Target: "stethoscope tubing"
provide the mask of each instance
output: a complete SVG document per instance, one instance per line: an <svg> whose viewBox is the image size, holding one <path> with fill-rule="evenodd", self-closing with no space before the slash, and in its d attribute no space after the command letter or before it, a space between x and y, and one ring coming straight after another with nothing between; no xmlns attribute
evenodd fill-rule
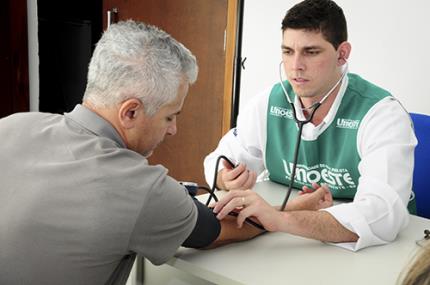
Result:
<svg viewBox="0 0 430 285"><path fill-rule="evenodd" d="M314 115L317 109L322 105L319 101L313 108L311 114L306 120L302 121L297 119L296 112L294 108L294 104L290 103L293 110L294 116L295 119L296 117L296 122L298 126L298 133L297 135L295 148L294 155L293 164L290 181L286 196L285 196L284 200L280 209L280 211L284 211L285 208L290 196L295 178L296 171L297 167L298 155L301 141L301 137L303 129L303 126L311 121L312 121Z"/></svg>
<svg viewBox="0 0 430 285"><path fill-rule="evenodd" d="M293 116L298 128L298 132L296 140L293 162L292 170L291 172L290 181L286 195L282 204L279 211L284 211L292 190L295 179L296 170L297 168L298 156L303 128L304 125L312 121L314 115L317 110L344 78L348 71L348 66L346 66L345 70L340 78L330 90L326 94L320 101L315 103L311 106L307 108L302 108L302 110L307 109L312 110L309 116L303 120L298 119L295 106L291 100L285 87L283 83L282 76L282 65L283 61L281 61L279 65L279 71L280 83L285 96L292 108Z"/></svg>

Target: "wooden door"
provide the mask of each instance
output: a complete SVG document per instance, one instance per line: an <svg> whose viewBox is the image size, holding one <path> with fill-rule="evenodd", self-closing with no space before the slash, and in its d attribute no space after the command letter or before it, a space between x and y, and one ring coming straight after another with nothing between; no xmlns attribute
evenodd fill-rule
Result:
<svg viewBox="0 0 430 285"><path fill-rule="evenodd" d="M23 112L29 110L29 87L28 64L28 49L27 26L27 4L26 0L8 0L3 2L0 11L0 36L1 40L0 47L0 85L2 89L0 96L0 118L4 117L16 112Z"/></svg>
<svg viewBox="0 0 430 285"><path fill-rule="evenodd" d="M153 164L161 164L168 168L171 176L181 181L193 181L204 185L203 160L206 155L215 148L220 138L230 127L232 99L233 71L236 30L237 0L121 0L104 0L104 21L106 29L107 11L114 9L118 12L112 17L116 21L120 20L133 19L157 26L166 31L192 51L198 60L199 72L197 82L191 87L181 114L177 119L178 131L175 136L167 138L155 151L149 162Z"/></svg>

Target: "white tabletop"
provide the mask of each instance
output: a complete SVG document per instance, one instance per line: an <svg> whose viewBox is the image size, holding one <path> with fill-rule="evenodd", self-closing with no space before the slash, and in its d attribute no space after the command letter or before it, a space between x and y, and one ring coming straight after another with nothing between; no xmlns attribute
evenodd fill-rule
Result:
<svg viewBox="0 0 430 285"><path fill-rule="evenodd" d="M395 284L400 273L420 247L416 245L416 240L423 238L424 229L429 228L430 220L415 216L411 216L409 226L401 232L393 243L381 246L376 246L363 249L357 252L352 252L329 244L284 233L267 233L249 241L236 243L209 250L199 250L180 248L174 258L167 263L176 268L217 284L361 284ZM287 188L271 182L258 183L255 190L273 205L281 205Z"/></svg>

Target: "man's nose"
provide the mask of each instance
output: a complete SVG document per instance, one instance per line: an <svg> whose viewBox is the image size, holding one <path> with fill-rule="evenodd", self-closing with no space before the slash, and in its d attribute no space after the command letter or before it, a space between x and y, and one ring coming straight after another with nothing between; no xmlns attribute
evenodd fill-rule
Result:
<svg viewBox="0 0 430 285"><path fill-rule="evenodd" d="M295 70L304 70L304 59L302 55L298 53L294 55L292 59L292 68Z"/></svg>
<svg viewBox="0 0 430 285"><path fill-rule="evenodd" d="M176 120L172 125L168 127L167 132L167 134L172 136L176 134L177 132Z"/></svg>

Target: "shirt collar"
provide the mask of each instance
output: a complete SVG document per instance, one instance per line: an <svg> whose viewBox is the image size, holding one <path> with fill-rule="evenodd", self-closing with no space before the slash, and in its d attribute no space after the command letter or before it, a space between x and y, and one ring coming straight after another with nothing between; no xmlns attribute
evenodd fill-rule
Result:
<svg viewBox="0 0 430 285"><path fill-rule="evenodd" d="M348 85L348 77L346 74L342 80L340 88L336 97L329 111L320 124L321 128L324 124L330 124L336 114L345 92ZM297 116L299 120L305 120L305 117L302 109L301 108L301 102L299 98L299 96L295 96L294 106L296 111Z"/></svg>
<svg viewBox="0 0 430 285"><path fill-rule="evenodd" d="M69 113L65 113L64 116L68 119L72 120L84 128L97 135L102 137L106 137L113 140L122 148L126 148L125 144L121 137L114 127L106 120L94 112L84 106L78 103L73 110Z"/></svg>
<svg viewBox="0 0 430 285"><path fill-rule="evenodd" d="M347 88L348 84L348 77L346 74L343 79L339 90L337 95L328 113L325 117L323 121L327 124L330 124L333 120L335 116L336 115L341 102Z"/></svg>

